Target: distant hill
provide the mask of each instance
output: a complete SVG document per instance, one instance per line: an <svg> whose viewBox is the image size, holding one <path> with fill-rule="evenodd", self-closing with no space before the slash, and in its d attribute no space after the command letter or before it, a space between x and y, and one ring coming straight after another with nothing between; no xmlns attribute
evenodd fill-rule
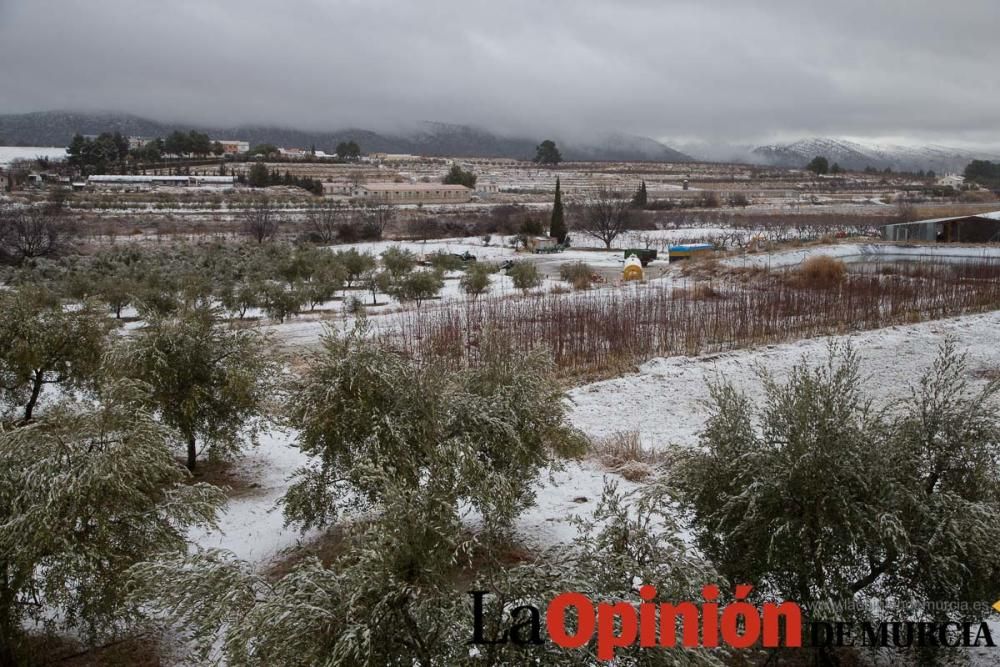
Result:
<svg viewBox="0 0 1000 667"><path fill-rule="evenodd" d="M189 124L160 122L127 114L109 113L37 112L17 115L0 115L0 138L8 145L35 146L66 146L76 133L91 134L116 131L129 136L162 137L176 130L198 129L212 137L248 141L251 145L270 143L286 147L308 148L312 146L331 153L340 141L356 140L365 152L409 153L433 156L531 158L540 139L503 136L470 126L431 122L422 123L411 133L396 135L355 128L318 132L268 126L218 127L193 127ZM694 161L691 157L649 138L610 133L586 142L557 141L566 160L647 160L681 162Z"/></svg>
<svg viewBox="0 0 1000 667"><path fill-rule="evenodd" d="M937 173L960 172L974 159L997 159L997 156L972 151L933 145L915 147L894 145L866 144L839 139L822 137L804 139L791 143L756 147L750 153L750 159L755 162L783 167L802 168L816 156L825 156L831 164L835 162L847 169L861 170L869 166L882 170L889 168L895 171L906 171L933 170Z"/></svg>

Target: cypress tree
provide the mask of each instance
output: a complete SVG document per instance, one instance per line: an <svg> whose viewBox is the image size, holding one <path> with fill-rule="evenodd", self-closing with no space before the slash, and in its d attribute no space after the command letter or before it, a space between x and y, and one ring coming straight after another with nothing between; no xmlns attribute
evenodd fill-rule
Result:
<svg viewBox="0 0 1000 667"><path fill-rule="evenodd" d="M643 208L647 205L648 197L645 183L643 179L639 188L635 194L632 201L632 205L637 208Z"/></svg>
<svg viewBox="0 0 1000 667"><path fill-rule="evenodd" d="M559 177L557 179L554 201L550 225L549 236L557 239L560 244L565 242L567 235L567 230L564 218L564 213L561 198L561 189Z"/></svg>

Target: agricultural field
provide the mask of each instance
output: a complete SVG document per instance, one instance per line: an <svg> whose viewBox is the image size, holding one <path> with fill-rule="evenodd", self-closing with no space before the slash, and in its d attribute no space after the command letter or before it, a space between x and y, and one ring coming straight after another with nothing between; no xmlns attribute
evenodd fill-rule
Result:
<svg viewBox="0 0 1000 667"><path fill-rule="evenodd" d="M788 504L787 486L814 485L812 521L844 521L823 495L885 484L863 501L897 531L852 515L857 542L830 540L830 550L897 549L952 591L966 578L983 587L990 578L927 550L926 518L945 504L971 553L1000 535L978 512L989 505L997 453L978 436L998 425L1000 358L990 335L1000 323L1000 246L880 242L879 226L919 212L984 210L985 202L897 202L906 184L865 175L836 194L799 172L732 165L570 164L556 172L507 161L460 160L497 187L464 205L391 206L317 197L290 187L215 192L184 189L129 193L20 191L0 202L0 424L0 500L12 499L14 528L0 527L0 544L28 521L53 526L20 553L18 585L1 582L0 640L73 664L206 664L278 664L289 651L340 651L345 661L372 664L418 650L429 664L480 664L467 647L466 592L472 585L524 600L580 582L611 596L623 580L657 580L678 600L700 595L701 582L754 576L772 597L786 591L768 568L791 568L797 557L752 550L756 570L747 574L723 547L746 531L782 531L827 541L782 508L761 524L725 475L738 475L731 463L796 448L803 461L773 460L771 487L754 502ZM918 576L887 561L885 578L865 584L866 559L839 552L823 562L845 587L825 589L812 571L798 572L815 591L870 600L911 588ZM916 433L943 440L942 461L961 445L986 468L962 474L959 462L925 499L912 496L927 461L909 446ZM602 192L640 182L670 207L621 206L613 235L591 223ZM565 196L569 242L544 253L531 250L549 231L555 173ZM727 653L704 650L683 654L693 664L764 664L766 650ZM628 249L658 252L637 282L622 279ZM401 178L433 178L450 160L393 166ZM128 510L91 516L75 497L112 498ZM929 408L980 430L937 430L922 419ZM671 245L711 243L712 251L685 261L667 261ZM337 179L356 167L311 165L300 176ZM701 490L711 488L748 518L736 524ZM496 644L482 658L497 663L522 655ZM315 594L324 598L329 619L302 611ZM490 628L503 626L506 607L488 609ZM119 553L131 530L144 534L142 545ZM958 657L989 665L990 653L965 650ZM407 627L390 643L375 642L388 627ZM698 206L706 190L726 194L713 206ZM877 474L897 458L906 462L896 475ZM746 205L727 199L736 190L748 194ZM85 627L97 618L111 630Z"/></svg>

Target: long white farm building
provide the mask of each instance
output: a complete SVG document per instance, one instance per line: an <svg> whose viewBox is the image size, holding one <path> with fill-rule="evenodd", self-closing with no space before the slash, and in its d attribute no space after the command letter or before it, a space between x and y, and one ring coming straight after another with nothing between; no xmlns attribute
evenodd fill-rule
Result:
<svg viewBox="0 0 1000 667"><path fill-rule="evenodd" d="M351 191L351 196L359 200L401 204L416 203L460 203L469 201L473 190L461 185L448 185L437 183L368 183L354 187Z"/></svg>
<svg viewBox="0 0 1000 667"><path fill-rule="evenodd" d="M87 178L87 185L102 189L147 189L155 187L204 187L225 188L234 186L235 180L233 176L179 175L92 175Z"/></svg>

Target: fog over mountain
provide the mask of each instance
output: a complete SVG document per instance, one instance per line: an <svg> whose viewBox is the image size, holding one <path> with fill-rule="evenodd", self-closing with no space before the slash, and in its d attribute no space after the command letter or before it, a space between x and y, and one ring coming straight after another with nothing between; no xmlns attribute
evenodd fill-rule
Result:
<svg viewBox="0 0 1000 667"><path fill-rule="evenodd" d="M538 139L496 134L484 129L463 125L429 122L415 124L407 130L391 134L360 128L345 128L326 131L311 131L275 126L212 127L179 123L165 123L127 114L62 112L38 112L26 114L0 115L0 145L45 146L66 146L76 133L91 135L106 132L119 132L126 136L163 137L176 130L198 129L217 139L236 139L248 141L253 145L268 143L289 147L314 148L332 153L339 141L357 141L365 152L411 153L432 156L498 157L524 159L533 158ZM570 160L629 160L687 162L693 158L649 138L617 133L594 133L582 141L564 140L556 134L564 158Z"/></svg>
<svg viewBox="0 0 1000 667"><path fill-rule="evenodd" d="M484 1L301 0L297 2L104 0L59 3L54 0L0 0L0 114L55 110L124 112L166 123L224 128L265 126L324 132L360 127L382 135L410 137L424 132L424 121L486 129L495 136L538 139L552 134L579 145L602 146L608 136L650 137L668 146L695 140L721 145L766 145L813 137L904 137L907 145L945 145L972 149L999 145L1000 82L984 44L992 44L1000 21L1000 4L992 0L963 0L959 9L946 3L844 0L835 3L636 0Z"/></svg>

